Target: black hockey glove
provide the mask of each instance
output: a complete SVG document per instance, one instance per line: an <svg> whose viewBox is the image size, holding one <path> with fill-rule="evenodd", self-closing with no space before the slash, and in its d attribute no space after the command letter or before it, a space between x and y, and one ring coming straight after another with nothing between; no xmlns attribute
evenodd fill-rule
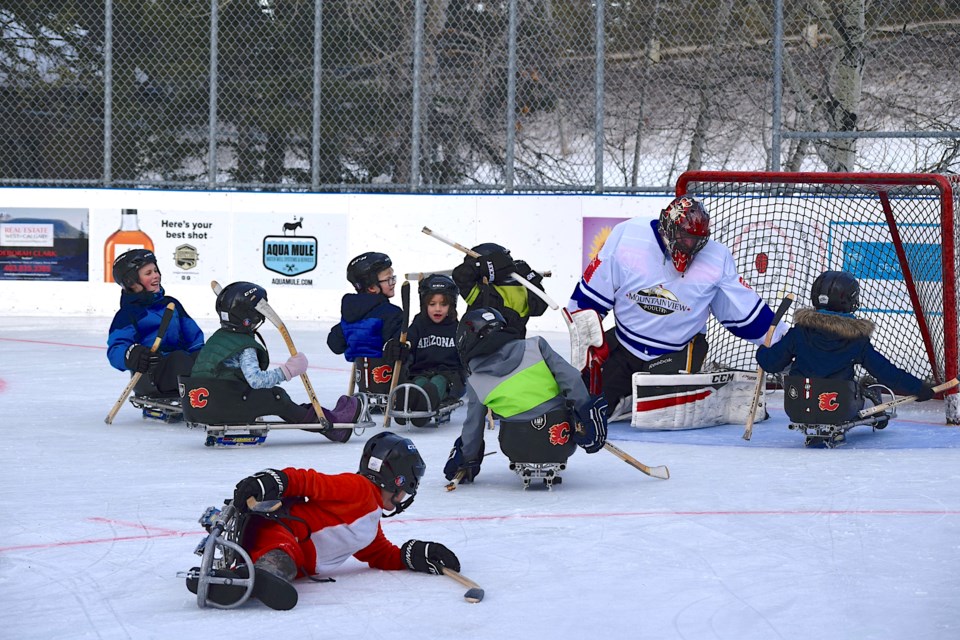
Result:
<svg viewBox="0 0 960 640"><path fill-rule="evenodd" d="M462 450L462 440L459 436L455 442L444 468L444 473L445 477L448 481L453 480L460 470L464 472L459 483L470 483L479 473L484 454L485 444L482 440L481 445L477 460L465 461Z"/></svg>
<svg viewBox="0 0 960 640"><path fill-rule="evenodd" d="M410 346L409 342L400 342L399 339L391 339L384 344L383 351L383 357L389 361L393 362L398 361L405 361L410 352Z"/></svg>
<svg viewBox="0 0 960 640"><path fill-rule="evenodd" d="M434 542L428 542L416 540L409 540L401 546L401 556L404 563L409 570L428 573L435 575L441 575L443 567L456 571L460 571L460 564L456 555L442 544Z"/></svg>
<svg viewBox="0 0 960 640"><path fill-rule="evenodd" d="M282 497L288 485L288 477L283 471L272 469L266 469L240 481L235 487L233 503L236 508L242 512L248 509L247 500L251 498L258 502L278 499Z"/></svg>
<svg viewBox="0 0 960 640"><path fill-rule="evenodd" d="M149 347L141 344L133 344L127 350L125 356L125 364L128 370L143 373L147 372L149 369L159 363L160 359L160 355L155 352L151 352Z"/></svg>
<svg viewBox="0 0 960 640"><path fill-rule="evenodd" d="M542 282L543 276L534 270L523 260L515 260L515 273L528 281L537 287L542 289Z"/></svg>
<svg viewBox="0 0 960 640"><path fill-rule="evenodd" d="M578 423L572 435L574 442L588 454L597 452L603 448L607 438L607 402L602 394L594 397L590 403L577 412Z"/></svg>
<svg viewBox="0 0 960 640"><path fill-rule="evenodd" d="M506 283L512 273L516 271L515 262L508 253L498 251L485 256L477 257L477 263L480 278L486 277L490 283Z"/></svg>
<svg viewBox="0 0 960 640"><path fill-rule="evenodd" d="M926 401L932 399L934 394L932 385L924 384L923 388L916 394L917 398L917 402L921 402Z"/></svg>

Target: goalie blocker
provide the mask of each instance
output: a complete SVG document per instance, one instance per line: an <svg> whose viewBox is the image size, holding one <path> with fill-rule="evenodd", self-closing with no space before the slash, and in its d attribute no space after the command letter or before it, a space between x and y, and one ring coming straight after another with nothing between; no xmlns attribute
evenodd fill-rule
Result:
<svg viewBox="0 0 960 640"><path fill-rule="evenodd" d="M745 424L748 418L757 376L757 372L727 371L710 373L657 375L644 373L635 373L632 378L633 388L631 426L638 429L657 430L677 430L701 428L725 424ZM765 402L762 398L757 410L761 420L766 418Z"/></svg>

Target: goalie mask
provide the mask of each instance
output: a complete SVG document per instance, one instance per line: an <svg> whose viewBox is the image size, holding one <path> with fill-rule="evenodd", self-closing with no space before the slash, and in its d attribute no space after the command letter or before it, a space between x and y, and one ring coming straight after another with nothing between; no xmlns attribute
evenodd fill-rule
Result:
<svg viewBox="0 0 960 640"><path fill-rule="evenodd" d="M266 318L255 308L258 302L267 300L267 293L262 287L253 283L240 281L230 284L223 288L217 298L216 308L222 328L232 332L253 334Z"/></svg>
<svg viewBox="0 0 960 640"><path fill-rule="evenodd" d="M416 447L411 440L386 431L372 437L366 442L361 458L358 473L367 478L377 486L390 492L395 495L403 490L408 497L399 503L391 499L393 511L384 518L399 514L413 503L420 481L425 472L425 464Z"/></svg>
<svg viewBox="0 0 960 640"><path fill-rule="evenodd" d="M854 313L859 309L860 305L859 297L860 289L857 279L848 272L838 271L826 271L816 278L811 288L811 300L815 309L843 313Z"/></svg>
<svg viewBox="0 0 960 640"><path fill-rule="evenodd" d="M677 271L683 273L688 269L697 253L703 249L709 239L709 216L702 204L694 198L687 196L682 196L674 199L660 214L658 228L661 239Z"/></svg>
<svg viewBox="0 0 960 640"><path fill-rule="evenodd" d="M155 255L152 251L145 249L134 249L125 252L116 258L112 269L112 273L114 281L127 291L132 291L132 285L139 283L139 270L144 266L148 264L158 265ZM157 265L157 272L159 273L159 268Z"/></svg>
<svg viewBox="0 0 960 640"><path fill-rule="evenodd" d="M357 292L363 292L368 287L378 285L378 274L392 266L392 261L386 254L378 252L366 252L354 258L349 262L346 273L347 280L352 284Z"/></svg>

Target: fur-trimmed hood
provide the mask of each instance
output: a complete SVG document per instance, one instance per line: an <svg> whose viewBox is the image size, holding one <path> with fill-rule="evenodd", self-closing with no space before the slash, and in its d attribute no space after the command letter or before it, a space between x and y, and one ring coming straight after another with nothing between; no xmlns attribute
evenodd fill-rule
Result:
<svg viewBox="0 0 960 640"><path fill-rule="evenodd" d="M876 325L870 320L843 316L836 314L823 313L809 307L797 310L794 315L794 326L810 328L819 332L828 333L845 340L870 339Z"/></svg>

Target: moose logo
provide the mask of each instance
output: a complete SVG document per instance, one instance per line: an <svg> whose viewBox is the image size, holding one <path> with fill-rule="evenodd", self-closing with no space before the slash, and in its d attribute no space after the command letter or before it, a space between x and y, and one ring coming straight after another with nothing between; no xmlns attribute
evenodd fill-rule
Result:
<svg viewBox="0 0 960 640"><path fill-rule="evenodd" d="M291 278L313 270L318 266L318 240L312 236L296 236L296 229L302 229L304 217L300 216L292 222L287 222L282 224L283 236L270 235L263 238L263 266L267 269L286 277ZM288 231L292 232L293 236L287 236Z"/></svg>
<svg viewBox="0 0 960 640"><path fill-rule="evenodd" d="M839 409L838 396L838 392L825 392L818 395L818 408L822 411L832 412Z"/></svg>
<svg viewBox="0 0 960 640"><path fill-rule="evenodd" d="M549 441L551 445L564 445L570 440L570 425L567 421L557 424L551 425L549 429Z"/></svg>

